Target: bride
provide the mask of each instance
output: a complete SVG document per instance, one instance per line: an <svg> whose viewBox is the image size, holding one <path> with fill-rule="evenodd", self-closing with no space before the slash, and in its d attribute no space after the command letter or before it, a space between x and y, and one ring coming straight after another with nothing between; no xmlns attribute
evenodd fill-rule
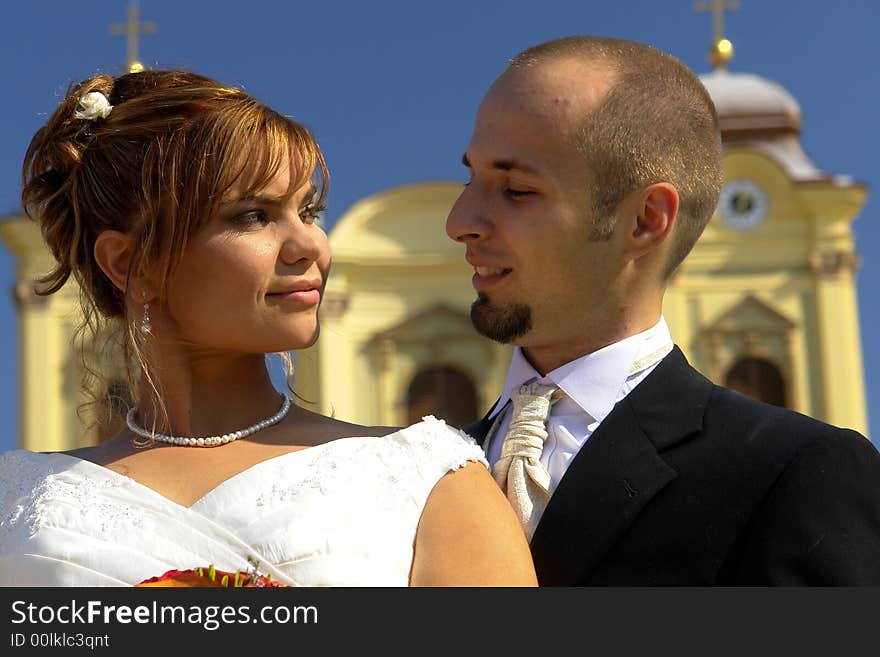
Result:
<svg viewBox="0 0 880 657"><path fill-rule="evenodd" d="M309 347L318 338L318 307L331 263L327 236L315 219L322 209L327 172L321 152L306 128L256 101L243 91L185 71L145 71L118 76L96 75L73 88L32 141L25 158L23 204L40 229L58 264L42 281L42 294L54 293L73 276L82 290L83 312L90 326L110 323L123 332L134 398L125 429L106 443L65 452L41 454L17 449L0 457L0 586L129 586L171 570L211 565L223 570L248 570L253 560L277 582L302 586L528 586L536 582L527 542L511 508L488 471L481 449L466 435L431 417L404 429L359 426L312 413L275 390L265 364L265 354Z"/></svg>

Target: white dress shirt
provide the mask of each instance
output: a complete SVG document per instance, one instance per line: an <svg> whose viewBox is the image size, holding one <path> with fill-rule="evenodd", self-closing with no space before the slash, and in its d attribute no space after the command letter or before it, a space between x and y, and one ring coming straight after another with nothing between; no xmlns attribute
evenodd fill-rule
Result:
<svg viewBox="0 0 880 657"><path fill-rule="evenodd" d="M489 416L496 419L487 436L486 447L487 459L493 467L500 456L503 442L509 426L511 414L510 394L515 387L534 381L560 387L565 394L553 407L548 424L548 435L542 452L541 461L551 476L550 493L554 491L573 458L617 403L633 390L656 366L661 358L672 348L672 339L665 319L661 316L659 322L651 328L565 364L542 377L525 358L520 348L515 348L502 394Z"/></svg>

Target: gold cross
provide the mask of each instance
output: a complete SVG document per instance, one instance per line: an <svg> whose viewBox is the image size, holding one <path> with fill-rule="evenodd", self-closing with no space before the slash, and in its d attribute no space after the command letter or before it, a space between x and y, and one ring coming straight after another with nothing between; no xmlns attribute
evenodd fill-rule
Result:
<svg viewBox="0 0 880 657"><path fill-rule="evenodd" d="M128 72L135 72L143 70L144 66L138 59L138 35L153 34L156 30L156 25L153 23L139 23L139 10L137 2L131 1L127 8L127 24L115 24L111 25L111 35L127 35L127 55L126 67Z"/></svg>
<svg viewBox="0 0 880 657"><path fill-rule="evenodd" d="M724 67L732 56L732 44L724 37L724 11L740 9L739 0L710 0L705 2L699 2L694 6L697 12L711 11L713 15L713 45L709 57L710 61L717 67Z"/></svg>

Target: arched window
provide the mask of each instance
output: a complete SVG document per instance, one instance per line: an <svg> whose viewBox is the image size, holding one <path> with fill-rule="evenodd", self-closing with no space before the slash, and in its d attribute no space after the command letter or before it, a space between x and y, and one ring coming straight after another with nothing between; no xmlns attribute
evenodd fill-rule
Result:
<svg viewBox="0 0 880 657"><path fill-rule="evenodd" d="M477 398L475 386L469 377L456 368L445 366L437 366L424 369L416 374L409 386L406 399L407 409L407 419L409 424L419 422L425 415L431 415L444 420L450 425L460 428L478 419Z"/></svg>
<svg viewBox="0 0 880 657"><path fill-rule="evenodd" d="M729 371L726 378L726 386L741 393L764 402L779 406L786 406L786 396L785 385L782 375L777 367L770 362L760 358L749 357L741 359L734 364Z"/></svg>

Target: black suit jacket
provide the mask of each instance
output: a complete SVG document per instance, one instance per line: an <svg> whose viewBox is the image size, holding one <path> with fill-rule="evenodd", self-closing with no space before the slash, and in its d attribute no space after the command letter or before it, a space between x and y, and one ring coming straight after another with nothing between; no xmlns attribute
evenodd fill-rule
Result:
<svg viewBox="0 0 880 657"><path fill-rule="evenodd" d="M541 586L611 585L880 585L880 453L865 437L855 431L837 428L789 410L764 404L712 383L690 366L677 346L640 385L616 405L574 458L550 500L530 544ZM464 429L482 443L492 423L486 418Z"/></svg>

